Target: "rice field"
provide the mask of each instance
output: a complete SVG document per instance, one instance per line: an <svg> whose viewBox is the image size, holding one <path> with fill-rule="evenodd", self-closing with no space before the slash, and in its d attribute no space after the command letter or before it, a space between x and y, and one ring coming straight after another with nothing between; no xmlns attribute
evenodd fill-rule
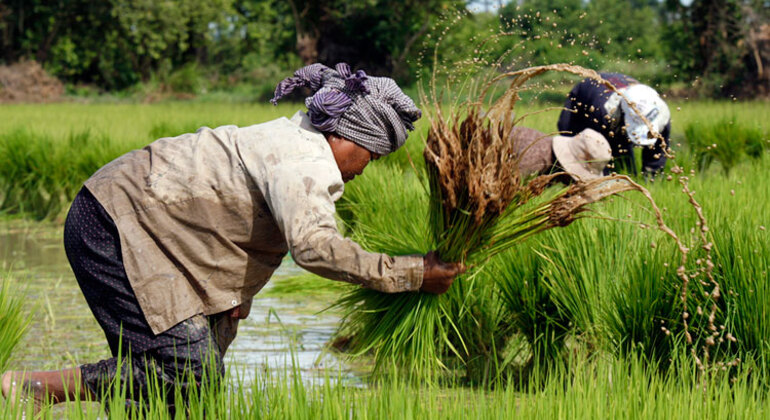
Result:
<svg viewBox="0 0 770 420"><path fill-rule="evenodd" d="M723 289L716 300L710 284L701 282L707 260L700 243L701 224L675 176L644 182L662 211L665 221L693 251L684 270L695 278L689 285L688 300L683 302L676 244L657 229L648 203L640 196L629 193L593 207L586 217L563 229L549 231L493 258L472 276L459 279L453 286L465 300L449 318L453 323L449 334L421 331L434 346L393 350L372 376L373 352L342 347L338 357L360 363L364 371L355 387L340 378L340 368L328 368L312 381L303 380L295 365L251 371L233 367L224 382L196 392L186 414L193 418L391 418L395 413L406 418L512 418L763 418L768 415L768 367L770 352L770 232L770 152L770 109L765 102L671 101L673 144L689 184L707 219L713 275ZM56 226L83 180L107 161L157 138L195 130L198 126L247 125L293 114L296 107L281 105L175 102L156 104L62 104L5 106L0 109L0 209L12 223L34 223L22 219L50 220ZM403 151L372 163L362 175L348 185L338 208L344 231L370 250L428 252L412 240L428 230L424 212L428 204L419 173L425 170L422 151L428 128L423 120ZM345 314L355 314L355 302L337 300L353 288L305 276L276 284L278 296L300 296L308 292L344 318L335 335L344 342L362 334ZM15 337L29 317L21 315L11 320L16 329L5 328L0 314L0 367L18 368L20 349L4 337ZM44 414L52 418L98 418L105 404L68 404ZM26 290L3 275L0 304L10 314L23 314L18 302ZM403 370L408 351L441 362L426 372ZM534 114L524 125L553 133L558 111ZM154 418L168 416L157 401L149 401L144 416ZM130 418L139 414L116 404L110 408L110 418ZM694 361L706 348L710 357L703 366ZM3 418L15 416L5 404L0 407Z"/></svg>
<svg viewBox="0 0 770 420"><path fill-rule="evenodd" d="M74 103L5 105L0 108L3 116L0 129L0 212L11 214L23 213L35 219L52 219L62 216L70 200L78 190L82 182L104 164L130 150L140 148L157 138L191 132L202 126L213 127L230 124L244 126L267 121L282 116L291 117L300 106L288 104L275 107L268 104L179 102L154 104L86 104ZM766 136L767 128L760 124L767 119L766 102L751 102L675 101L671 103L674 147L684 142L684 129L692 124L707 123L721 119L729 119L739 125L759 130ZM428 126L423 118L408 143L410 153L399 152L387 159L405 166L409 164L407 153L421 164L420 156ZM527 126L547 132L554 132L558 110L531 115L526 121ZM700 164L689 153L680 163L687 170ZM521 113L543 109L547 105L519 106Z"/></svg>

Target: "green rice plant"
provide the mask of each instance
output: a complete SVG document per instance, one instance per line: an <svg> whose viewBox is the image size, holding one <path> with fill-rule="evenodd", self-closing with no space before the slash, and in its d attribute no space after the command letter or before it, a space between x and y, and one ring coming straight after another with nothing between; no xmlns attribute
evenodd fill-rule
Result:
<svg viewBox="0 0 770 420"><path fill-rule="evenodd" d="M71 133L65 141L57 141L48 136L39 136L25 130L18 130L5 135L0 143L0 210L10 213L28 214L37 219L53 218L59 216L82 186L83 182L100 167L121 154L122 150L111 142L108 137L97 137L86 131Z"/></svg>
<svg viewBox="0 0 770 420"><path fill-rule="evenodd" d="M602 337L609 342L606 346L623 354L635 354L662 367L667 367L675 345L678 341L682 341L680 319L682 312L682 305L679 296L679 280L676 276L675 268L667 263L677 259L675 247L669 242L664 242L655 249L643 246L633 255L629 255L622 271L615 272L613 278L608 279L607 287L609 291L606 302L603 306Z"/></svg>
<svg viewBox="0 0 770 420"><path fill-rule="evenodd" d="M147 397L136 404L125 404L127 393L118 381L112 385L113 399L85 405L76 400L56 410L44 407L41 418L95 419L99 418L130 419L142 418L165 419L177 418L310 419L387 419L397 415L408 419L429 418L539 419L568 417L578 419L616 418L653 419L743 419L766 418L770 410L767 390L758 377L747 374L756 367L749 360L745 369L732 376L715 375L702 384L697 379L697 368L679 348L672 362L677 365L676 374L660 374L659 370L636 357L590 357L580 350L574 352L564 365L556 366L549 376L536 375L489 390L458 387L449 388L432 385L417 386L393 376L362 388L345 385L338 372L325 371L321 378L304 381L295 366L282 371L268 369L255 372L255 380L245 383L237 371L230 369L224 378L192 385L183 404L181 390L174 391L175 416L166 410L166 392L153 385ZM3 418L19 418L19 412L11 412L7 405L0 408Z"/></svg>
<svg viewBox="0 0 770 420"><path fill-rule="evenodd" d="M486 271L495 280L506 302L506 310L511 316L514 334L523 335L531 348L535 341L533 331L553 331L555 326L561 326L561 339L551 352L541 350L551 361L563 357L564 338L572 334L595 351L638 355L662 368L667 368L675 345L684 342L682 320L681 281L676 274L678 257L673 243L660 232L645 227L654 223L645 220L644 207L634 200L616 200L603 206L598 220L587 219L564 230L554 230L539 236L527 249L517 248L490 262ZM722 289L714 322L720 331L710 355L716 366L734 359L751 357L762 362L768 349L765 314L768 310L762 296L768 274L766 221L770 215L758 197L764 197L769 184L765 178L756 176L767 161L766 157L756 162L746 162L731 180L720 177L699 177L691 180L709 220L714 253L714 274ZM689 203L680 198L678 183L662 181L649 186L671 225L681 233L698 226ZM708 310L711 300L703 294L711 291L710 286L692 281L688 295L689 330L696 339L695 346L702 346L709 335ZM696 240L683 233L682 237L692 250L686 270L695 275L704 268L704 255ZM548 318L539 312L533 302L539 302L547 310ZM631 223L607 223L603 219L626 220Z"/></svg>
<svg viewBox="0 0 770 420"><path fill-rule="evenodd" d="M30 321L29 317L26 316L24 305L25 300L22 292L7 273L0 281L0 373L4 372L8 366L8 362L12 353L20 342Z"/></svg>
<svg viewBox="0 0 770 420"><path fill-rule="evenodd" d="M676 249L660 232L640 229L637 224L619 223L607 223L600 220L587 220L564 231L554 232L545 235L537 252L543 260L543 275L546 280L545 285L553 302L580 338L593 348L639 354L656 363L662 363L670 357L673 338L668 336L671 330L677 332L676 326L682 311L676 286L679 282L674 267L669 266L669 261L677 261Z"/></svg>
<svg viewBox="0 0 770 420"><path fill-rule="evenodd" d="M673 246L656 230L641 230L636 223L613 223L589 218L566 229L550 231L542 235L527 248L519 247L490 262L494 279L504 299L515 333L524 336L528 344L525 367L536 365L547 367L564 360L567 340L572 337L589 348L613 353L641 355L653 362L660 363L669 358L673 341L661 327L674 329L682 308L678 304L677 280L673 268L666 267L676 258ZM629 202L623 201L606 207L613 214L630 211ZM518 355L510 354L509 359Z"/></svg>
<svg viewBox="0 0 770 420"><path fill-rule="evenodd" d="M548 376L531 379L529 392L519 394L517 418L534 418L538 416L547 418L563 416L571 418L692 418L689 416L702 416L706 418L747 418L767 409L766 391L758 380L747 375L748 370L733 377L726 375L716 375L703 384L698 383L697 368L685 350L680 348L675 352L672 362L677 367L662 375L657 367L640 358L631 356L614 358L588 357L581 353L571 357L567 363L559 366Z"/></svg>
<svg viewBox="0 0 770 420"><path fill-rule="evenodd" d="M524 369L530 369L540 366L545 366L563 359L566 341L571 333L570 321L557 306L547 287L548 280L545 276L543 265L545 260L536 254L533 248L539 248L539 243L528 246L518 246L492 259L485 269L485 276L494 281L502 302L505 315L504 323L508 326L507 334L515 334L524 338L527 346L517 346L510 348L503 365L513 365L518 360Z"/></svg>
<svg viewBox="0 0 770 420"><path fill-rule="evenodd" d="M350 350L356 355L374 352L378 370L382 370L390 365L393 358L403 356L408 360L413 360L412 367L427 372L428 366L442 365L437 358L423 364L426 354L436 357L441 354L446 341L441 339L447 332L442 321L437 297L415 293L400 294L400 299L394 301L390 295L359 288L347 292L335 305L343 309L343 315L338 334L351 337ZM348 225L352 238L368 250L388 253L393 255L425 254L435 246L431 241L427 219L421 216L427 214L428 199L418 177L397 166L382 164L373 164L364 174L346 187L345 202L338 204L338 212L349 212L352 216ZM412 325L399 324L402 318L391 314L409 315L416 317ZM395 339L382 339L383 334L387 334ZM396 343L406 344L399 347Z"/></svg>
<svg viewBox="0 0 770 420"><path fill-rule="evenodd" d="M469 384L483 386L503 384L506 377L506 365L505 354L511 331L507 321L507 313L495 285L482 271L457 281L446 295L446 299L439 303L445 307L447 316L444 322L452 326L447 336L451 345L446 347L453 352L445 354L443 358L451 370L464 373L464 381Z"/></svg>
<svg viewBox="0 0 770 420"><path fill-rule="evenodd" d="M718 338L729 355L745 359L751 357L760 361L766 366L770 352L770 304L766 296L770 291L770 247L766 232L749 226L736 227L731 229L719 229L718 225L714 232L715 254L715 275L723 289L720 304L720 310L718 314L717 325L724 325L729 333ZM699 309L694 308L695 315Z"/></svg>
<svg viewBox="0 0 770 420"><path fill-rule="evenodd" d="M754 125L741 124L737 122L735 117L724 118L711 122L697 122L688 124L685 129L685 136L688 144L701 171L705 171L714 161L718 161L726 175L742 159L747 156L756 158L760 156L767 147L767 136L761 129Z"/></svg>
<svg viewBox="0 0 770 420"><path fill-rule="evenodd" d="M716 369L737 359L755 358L760 366L765 366L768 348L765 315L767 308L761 294L766 287L768 270L766 221L770 219L770 210L762 203L770 191L770 182L760 174L768 163L767 153L758 159L741 162L728 177L714 176L692 178L692 186L697 192L708 222L707 238L711 245L713 275L720 288L715 291L713 283L701 275L701 281L690 281L686 313L697 348L709 347L708 356ZM679 225L679 232L690 228L690 236L696 236L700 228L699 222L682 213L672 199L675 194L660 194L660 203L678 217L670 219ZM710 264L702 247L689 245L693 249L687 271L693 275L703 274ZM675 183L670 190L665 183L657 187L665 191L676 191ZM758 289L761 295L753 295ZM716 306L712 316L712 304Z"/></svg>
<svg viewBox="0 0 770 420"><path fill-rule="evenodd" d="M709 356L716 367L737 359L756 358L762 367L767 353L767 303L762 297L767 286L768 261L767 234L764 225L770 214L758 197L765 197L769 184L765 178L756 176L759 165L767 162L766 156L759 161L743 163L731 179L720 177L699 177L692 180L709 222L708 238L712 243L714 277L721 286L713 321L709 321L713 287L703 275L707 263L696 233L699 225L690 206L678 196L679 183L663 182L650 187L667 217L691 251L685 271L690 275L701 275L700 280L690 281L686 309L682 306L681 279L677 279L678 258L672 243L655 230L639 228L639 205L630 200L618 200L604 207L603 218L628 219L634 223L604 223L600 220L587 220L562 231L548 232L539 242L544 245L538 250L546 259L549 272L559 274L548 276L556 300L582 339L589 340L595 348L607 351L639 354L665 368L675 344L684 340L683 313L687 313L690 333L695 339L694 346L701 348L711 338L714 342Z"/></svg>

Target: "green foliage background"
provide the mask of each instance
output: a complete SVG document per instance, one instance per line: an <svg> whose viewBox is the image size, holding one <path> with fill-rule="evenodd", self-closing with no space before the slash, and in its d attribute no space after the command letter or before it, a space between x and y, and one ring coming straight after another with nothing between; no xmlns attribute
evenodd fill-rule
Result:
<svg viewBox="0 0 770 420"><path fill-rule="evenodd" d="M187 0L182 2L143 0L68 1L27 0L0 2L0 63L10 64L25 59L37 60L76 92L83 83L100 91L169 91L194 95L217 89L233 90L262 99L269 96L276 82L300 65L318 61L331 65L344 60L373 74L394 76L400 83L412 83L432 62L432 47L444 27L451 26L438 57L473 57L478 41L504 29L515 35L500 43L500 51L526 39L526 48L511 58L511 65L570 62L596 69L626 71L647 83L713 96L738 95L754 96L770 93L770 77L760 69L770 61L770 53L759 37L770 20L770 11L765 0L703 0L684 5L679 0L522 0L502 2L454 0L312 0Z"/></svg>

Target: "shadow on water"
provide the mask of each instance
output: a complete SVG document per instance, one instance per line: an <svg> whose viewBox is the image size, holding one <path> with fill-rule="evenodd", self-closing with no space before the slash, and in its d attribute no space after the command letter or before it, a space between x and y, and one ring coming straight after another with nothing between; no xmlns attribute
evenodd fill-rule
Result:
<svg viewBox="0 0 770 420"><path fill-rule="evenodd" d="M26 294L32 323L22 343L11 359L11 369L38 370L57 369L111 357L102 332L87 306L69 266L63 247L61 226L26 223L18 221L0 221L0 278L9 275L16 279ZM284 369L294 364L307 380L323 376L325 368L341 372L343 378L357 384L360 380L350 367L332 353L325 351L325 346L335 330L340 315L330 311L320 312L331 304L334 297L310 296L297 293L290 296L255 297L250 317L241 322L237 337L227 353L226 362L248 381L257 368ZM304 273L290 258L286 258L264 290L270 289L274 282Z"/></svg>

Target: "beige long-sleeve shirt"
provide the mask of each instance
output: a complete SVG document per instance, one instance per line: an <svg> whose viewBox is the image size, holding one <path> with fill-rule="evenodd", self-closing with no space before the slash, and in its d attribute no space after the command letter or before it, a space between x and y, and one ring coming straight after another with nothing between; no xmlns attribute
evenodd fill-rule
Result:
<svg viewBox="0 0 770 420"><path fill-rule="evenodd" d="M300 112L290 120L285 118L247 127L225 126L214 129L203 127L195 133L157 140L146 147L126 154L101 168L85 184L116 223L119 232L125 269L143 312L153 331L157 334L194 315L219 313L248 301L263 287L288 251L300 267L325 277L354 283L385 292L416 291L422 284L423 266L421 255L393 257L383 254L366 252L357 244L341 235L337 229L334 203L343 194L344 184L330 148L324 136L310 125L308 116Z"/></svg>

